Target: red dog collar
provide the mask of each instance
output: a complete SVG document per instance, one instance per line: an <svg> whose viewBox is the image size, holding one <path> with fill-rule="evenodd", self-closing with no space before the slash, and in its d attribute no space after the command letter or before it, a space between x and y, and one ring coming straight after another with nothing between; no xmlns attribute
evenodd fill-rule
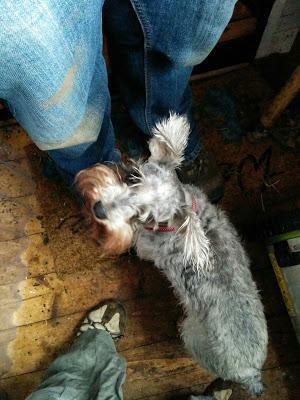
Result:
<svg viewBox="0 0 300 400"><path fill-rule="evenodd" d="M145 230L149 231L160 232L165 233L174 232L177 230L176 226L171 226L163 224L159 224L156 230L154 227L149 226L145 226ZM194 197L192 197L192 209L195 213L197 210L197 206L196 201Z"/></svg>

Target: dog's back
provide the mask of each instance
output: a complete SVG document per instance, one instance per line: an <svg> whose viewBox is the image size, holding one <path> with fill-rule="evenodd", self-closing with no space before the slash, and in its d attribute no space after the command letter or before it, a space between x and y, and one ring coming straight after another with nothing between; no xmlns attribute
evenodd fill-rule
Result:
<svg viewBox="0 0 300 400"><path fill-rule="evenodd" d="M196 270L191 266L184 264L182 252L177 247L170 249L169 255L162 258L156 257L155 264L164 271L171 281L185 308L187 316L182 327L182 336L188 350L198 362L221 378L241 383L253 394L258 395L262 393L261 374L261 369L266 357L267 339L267 330L263 307L249 268L249 260L236 231L223 212L213 205L209 203L205 195L199 190L191 186L183 186L197 202L197 213L200 223L209 243L209 261L212 266L211 271L203 272ZM172 261L173 267L169 267Z"/></svg>

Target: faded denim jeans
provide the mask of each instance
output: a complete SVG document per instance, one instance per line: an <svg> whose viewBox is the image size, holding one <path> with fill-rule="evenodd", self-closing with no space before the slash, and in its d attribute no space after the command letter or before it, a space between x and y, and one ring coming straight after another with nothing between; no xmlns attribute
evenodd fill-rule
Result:
<svg viewBox="0 0 300 400"><path fill-rule="evenodd" d="M114 343L109 333L102 330L93 329L85 331L80 337L76 339L70 348L69 352L58 357L50 366L46 373L42 382L39 386L26 400L123 400L122 384L124 384L126 373L126 361L117 351ZM195 396L191 395L188 400L215 400L215 397L203 395Z"/></svg>
<svg viewBox="0 0 300 400"><path fill-rule="evenodd" d="M202 144L192 116L189 80L193 66L202 62L214 47L231 17L236 0L105 0L6 0L2 0L0 11L0 98L4 99L16 119L40 149L47 151L58 167L72 178L81 169L102 161L118 161L119 155L115 148L115 138L110 116L110 99L106 66L102 53L102 20L108 35L113 71L119 82L122 99L141 135L151 136L151 129L157 120L168 115L169 110L188 115L191 123L191 131L185 156L187 160L193 160L200 151Z"/></svg>
<svg viewBox="0 0 300 400"><path fill-rule="evenodd" d="M69 352L57 358L50 366L41 384L26 400L121 400L123 397L122 388L125 378L126 363L123 357L117 353L114 342L108 332L101 330L93 329L85 332L78 338L74 342Z"/></svg>

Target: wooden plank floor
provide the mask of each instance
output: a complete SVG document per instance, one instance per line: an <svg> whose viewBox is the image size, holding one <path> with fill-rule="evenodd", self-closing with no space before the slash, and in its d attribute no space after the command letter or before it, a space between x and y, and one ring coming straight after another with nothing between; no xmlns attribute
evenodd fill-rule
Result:
<svg viewBox="0 0 300 400"><path fill-rule="evenodd" d="M87 236L77 205L59 182L51 182L42 176L40 154L17 124L1 128L0 138L0 353L1 387L9 393L11 400L23 400L40 381L45 370L55 356L67 348L77 325L87 310L105 298L117 298L123 301L128 311L129 321L125 338L117 346L128 362L126 383L124 389L125 399L164 399L184 398L191 393L201 393L214 377L194 363L185 352L177 335L177 323L181 315L181 310L166 281L151 264L142 263L134 257L124 256L118 259L104 259L96 246ZM297 398L297 377L300 371L300 362L298 346L278 290L273 273L264 255L264 245L249 242L249 250L253 257L253 272L262 294L269 326L270 340L268 356L263 373L266 389L263 400L284 400Z"/></svg>

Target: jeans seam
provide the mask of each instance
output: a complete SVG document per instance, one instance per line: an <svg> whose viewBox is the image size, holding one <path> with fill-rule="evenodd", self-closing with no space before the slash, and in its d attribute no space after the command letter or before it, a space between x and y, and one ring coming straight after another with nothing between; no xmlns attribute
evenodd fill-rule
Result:
<svg viewBox="0 0 300 400"><path fill-rule="evenodd" d="M143 32L144 38L144 58L145 92L145 109L144 111L145 121L149 134L151 134L152 123L150 128L151 113L149 109L149 105L151 96L151 83L149 77L149 71L148 56L147 58L149 48L150 34L151 31L149 22L142 6L139 2L134 0L130 0L131 4L135 11L137 17L140 23L141 28Z"/></svg>

